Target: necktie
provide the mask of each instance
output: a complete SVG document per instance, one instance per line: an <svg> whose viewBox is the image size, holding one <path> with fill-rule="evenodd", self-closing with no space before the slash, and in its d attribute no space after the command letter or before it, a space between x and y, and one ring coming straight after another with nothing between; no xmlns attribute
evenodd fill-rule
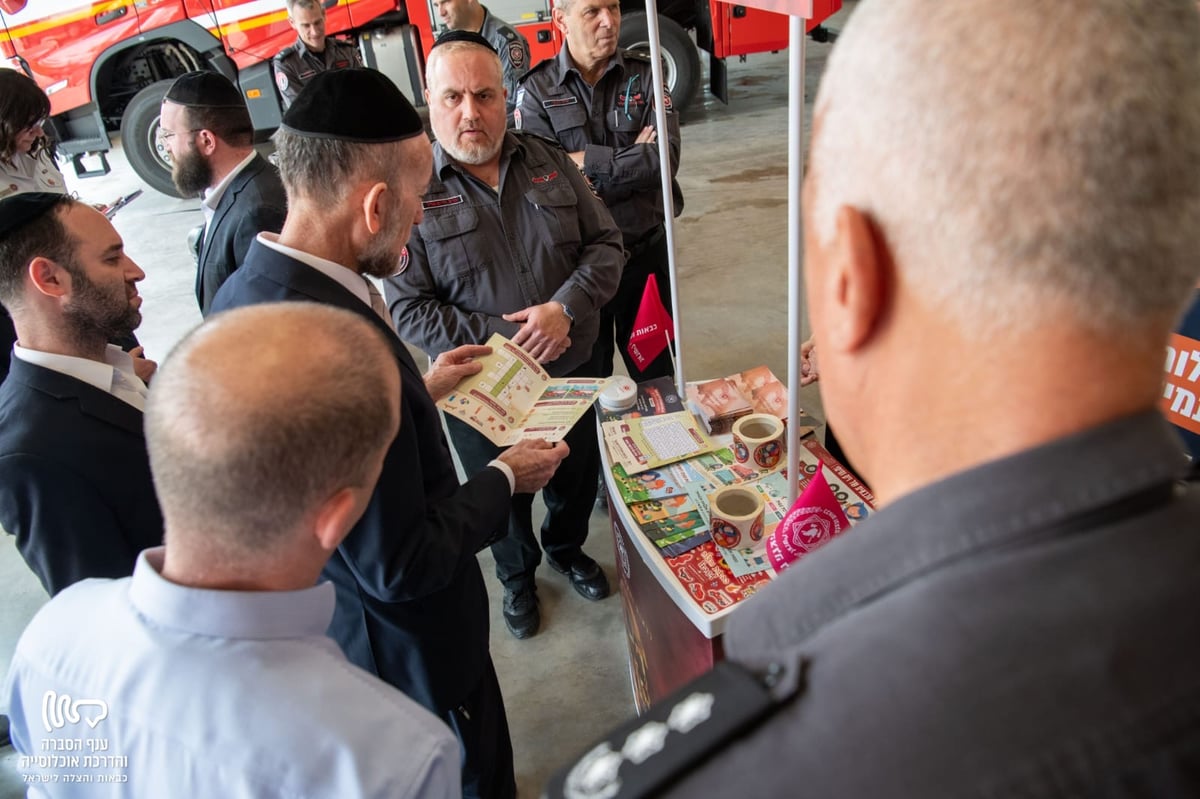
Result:
<svg viewBox="0 0 1200 799"><path fill-rule="evenodd" d="M364 278L367 285L370 298L371 307L390 328L391 322L388 316L386 305L384 299L373 282L368 279Z"/></svg>

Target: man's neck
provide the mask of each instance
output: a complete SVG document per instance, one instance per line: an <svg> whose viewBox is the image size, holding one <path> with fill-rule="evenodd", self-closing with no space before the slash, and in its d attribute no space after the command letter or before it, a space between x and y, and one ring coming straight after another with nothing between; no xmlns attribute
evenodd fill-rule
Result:
<svg viewBox="0 0 1200 799"><path fill-rule="evenodd" d="M459 167L477 179L483 182L490 187L498 190L500 179L500 157L498 156L487 163L478 165L458 163Z"/></svg>
<svg viewBox="0 0 1200 799"><path fill-rule="evenodd" d="M575 56L571 50L568 42L567 50L569 60L587 84L594 87L604 74L611 59L611 56L592 62L586 64Z"/></svg>
<svg viewBox="0 0 1200 799"><path fill-rule="evenodd" d="M348 225L322 214L315 209L310 213L296 207L289 213L277 240L279 244L343 266L358 273L357 253L348 231Z"/></svg>
<svg viewBox="0 0 1200 799"><path fill-rule="evenodd" d="M68 334L64 331L54 329L49 326L22 324L18 320L14 319L19 345L24 348L45 353L76 357L103 363L107 362L106 358L108 342L101 336L91 336L82 338Z"/></svg>
<svg viewBox="0 0 1200 799"><path fill-rule="evenodd" d="M486 15L486 9L481 5L476 5L464 20L462 29L477 32L481 31Z"/></svg>
<svg viewBox="0 0 1200 799"><path fill-rule="evenodd" d="M229 176L238 165L254 152L253 146L241 147L231 147L220 148L210 161L212 169L212 180L208 190L213 189Z"/></svg>

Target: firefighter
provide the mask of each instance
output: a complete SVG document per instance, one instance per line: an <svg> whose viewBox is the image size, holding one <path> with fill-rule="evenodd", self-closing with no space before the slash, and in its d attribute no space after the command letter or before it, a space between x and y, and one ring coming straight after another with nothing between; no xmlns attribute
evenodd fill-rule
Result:
<svg viewBox="0 0 1200 799"><path fill-rule="evenodd" d="M528 71L530 62L530 47L526 38L505 22L491 13L477 0L433 0L438 15L449 30L463 30L479 33L500 56L503 74L503 85L506 92L507 125L512 126L519 79Z"/></svg>
<svg viewBox="0 0 1200 799"><path fill-rule="evenodd" d="M297 42L274 55L272 66L284 110L290 106L306 82L321 71L362 66L361 57L357 48L352 44L326 36L326 11L320 0L286 0L289 24L297 33Z"/></svg>

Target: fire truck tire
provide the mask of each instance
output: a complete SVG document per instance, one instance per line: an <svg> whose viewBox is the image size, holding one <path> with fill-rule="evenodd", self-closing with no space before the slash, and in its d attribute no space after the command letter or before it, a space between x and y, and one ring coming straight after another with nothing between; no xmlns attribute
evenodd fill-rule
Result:
<svg viewBox="0 0 1200 799"><path fill-rule="evenodd" d="M685 30L672 19L659 15L658 20L659 32L664 64L664 80L672 96L673 104L677 110L683 110L690 105L696 93L701 72L701 67L697 48ZM647 17L642 11L622 15L620 34L620 47L649 55L650 50Z"/></svg>
<svg viewBox="0 0 1200 799"><path fill-rule="evenodd" d="M181 197L171 178L171 166L166 148L158 142L159 119L161 103L173 80L162 80L145 87L135 95L126 108L121 123L121 138L125 157L136 174L146 183L157 191L172 197Z"/></svg>

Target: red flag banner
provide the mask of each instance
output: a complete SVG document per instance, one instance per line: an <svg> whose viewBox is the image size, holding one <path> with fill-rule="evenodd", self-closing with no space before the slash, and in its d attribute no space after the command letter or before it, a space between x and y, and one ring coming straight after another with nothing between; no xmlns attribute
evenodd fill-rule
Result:
<svg viewBox="0 0 1200 799"><path fill-rule="evenodd" d="M808 485L767 539L766 548L768 559L776 572L782 572L795 562L850 528L850 524L840 504L834 495L824 475L824 465L811 478Z"/></svg>
<svg viewBox="0 0 1200 799"><path fill-rule="evenodd" d="M656 276L652 273L648 278L635 320L627 351L639 368L643 369L655 360L674 338L673 323L659 296Z"/></svg>

